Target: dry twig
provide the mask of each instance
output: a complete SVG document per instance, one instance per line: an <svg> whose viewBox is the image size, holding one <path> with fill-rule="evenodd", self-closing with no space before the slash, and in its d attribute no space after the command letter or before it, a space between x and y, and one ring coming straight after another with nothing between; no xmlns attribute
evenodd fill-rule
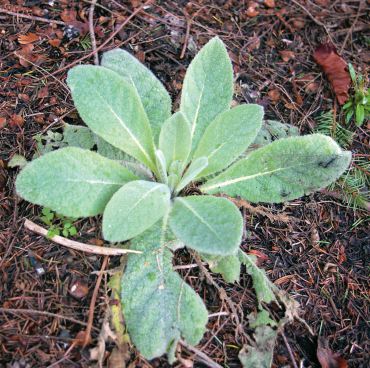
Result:
<svg viewBox="0 0 370 368"><path fill-rule="evenodd" d="M211 368L222 368L222 366L215 362L204 353L198 349L193 346L189 344L185 341L181 339L179 341L181 345L185 346L184 347L198 356L204 364Z"/></svg>
<svg viewBox="0 0 370 368"><path fill-rule="evenodd" d="M20 309L4 308L0 307L0 313L9 313L14 315L21 314L28 314L42 316L58 318L70 321L70 322L84 326L87 326L87 323L81 321L71 317L68 317L58 314L45 311L34 310L30 309Z"/></svg>
<svg viewBox="0 0 370 368"><path fill-rule="evenodd" d="M94 311L98 293L103 274L103 272L105 269L107 265L109 258L108 256L105 256L101 268L93 293L90 304L89 308L88 321L83 344L83 347L86 347L89 343L91 339L91 332L93 325Z"/></svg>
<svg viewBox="0 0 370 368"><path fill-rule="evenodd" d="M36 21L39 21L52 24L56 24L65 26L66 24L65 22L61 21L43 18L41 17L24 14L19 13L10 11L6 9L2 8L0 8L0 13L4 13L10 15L16 16L16 17L28 19Z"/></svg>
<svg viewBox="0 0 370 368"><path fill-rule="evenodd" d="M96 255L115 256L122 255L128 253L135 253L140 254L143 252L134 250L117 248L113 248L96 246L75 241L56 235L49 239L58 244L66 247L72 249L89 253L98 254ZM42 227L38 225L27 219L26 218L24 226L28 229L40 235L47 236L48 231Z"/></svg>
<svg viewBox="0 0 370 368"><path fill-rule="evenodd" d="M94 24L93 20L94 10L97 0L92 0L89 11L89 29L90 37L92 45L92 49L94 53L94 63L95 65L99 65L99 59L97 51L96 41L94 29Z"/></svg>

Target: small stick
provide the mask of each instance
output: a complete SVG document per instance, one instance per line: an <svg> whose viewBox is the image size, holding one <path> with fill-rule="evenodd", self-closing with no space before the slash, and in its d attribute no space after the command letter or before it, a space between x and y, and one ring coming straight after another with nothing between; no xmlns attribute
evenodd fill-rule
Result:
<svg viewBox="0 0 370 368"><path fill-rule="evenodd" d="M215 362L204 353L198 349L184 341L185 340L180 339L179 341L181 345L182 345L187 349L195 354L200 358L201 358L202 362L211 368L222 368L222 366Z"/></svg>
<svg viewBox="0 0 370 368"><path fill-rule="evenodd" d="M93 20L94 10L97 0L92 0L89 11L89 29L90 37L92 45L92 49L94 53L94 63L95 65L99 65L99 59L97 51L96 41L94 29L94 25Z"/></svg>
<svg viewBox="0 0 370 368"><path fill-rule="evenodd" d="M186 21L187 24L186 29L185 37L183 47L180 55L180 59L183 59L185 55L186 49L188 44L190 33L190 31L192 20L186 12L184 12Z"/></svg>
<svg viewBox="0 0 370 368"><path fill-rule="evenodd" d="M91 339L91 330L93 326L94 311L97 297L103 274L103 272L105 269L107 265L109 257L105 255L101 268L93 293L90 304L89 309L87 328L86 328L84 341L83 343L83 347L86 347L89 343Z"/></svg>
<svg viewBox="0 0 370 368"><path fill-rule="evenodd" d="M284 342L286 346L291 360L294 368L298 368L298 367L295 360L293 353L286 337L283 331L281 331L281 334L283 338Z"/></svg>
<svg viewBox="0 0 370 368"><path fill-rule="evenodd" d="M63 319L83 326L87 326L87 323L78 320L71 317L68 317L61 315L45 311L34 310L26 309L12 309L4 308L0 307L0 313L8 313L16 315L19 314L27 314L43 316L52 317Z"/></svg>
<svg viewBox="0 0 370 368"><path fill-rule="evenodd" d="M112 256L122 255L128 253L135 253L140 254L143 252L134 250L117 248L113 248L96 246L75 241L56 235L49 239L58 244L66 247L72 249L85 252L99 255ZM27 229L32 231L40 235L47 236L48 231L42 227L38 225L27 219L26 218L24 225Z"/></svg>
<svg viewBox="0 0 370 368"><path fill-rule="evenodd" d="M24 14L22 14L15 12L10 11L3 8L0 8L0 13L4 13L10 15L16 16L17 17L24 18L36 21L40 21L42 22L61 25L65 26L66 24L65 22L56 20L51 20L44 18L41 17Z"/></svg>

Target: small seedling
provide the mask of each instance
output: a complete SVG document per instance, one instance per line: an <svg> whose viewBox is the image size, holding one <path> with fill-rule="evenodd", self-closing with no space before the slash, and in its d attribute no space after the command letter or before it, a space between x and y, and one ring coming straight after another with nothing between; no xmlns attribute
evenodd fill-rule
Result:
<svg viewBox="0 0 370 368"><path fill-rule="evenodd" d="M197 252L210 266L211 270L221 273L228 282L238 280L242 263L252 277L260 311L259 320L272 324L263 308L264 303L277 302L276 287L269 282L264 272L256 266L254 257L243 252L240 248L243 231L243 219L239 210L228 197L240 198L252 202L279 203L298 198L328 185L338 178L350 163L351 153L342 150L330 137L319 134L282 138L269 143L269 139L259 139L258 149L248 150L262 128L263 107L253 104L243 104L230 109L233 95L233 77L232 66L225 47L220 38L214 38L203 47L191 63L185 75L179 111L171 115L171 99L164 87L150 71L126 51L114 50L103 54L102 66L83 65L74 67L69 73L67 82L79 114L94 134L123 152L130 160L130 169L119 160L109 159L96 152L75 147L67 147L48 153L28 164L18 176L16 185L19 195L30 202L45 206L63 215L77 218L103 214L102 228L104 238L112 243L130 241L129 246L143 253L129 255L121 281L121 301L126 325L132 341L147 360L167 353L169 361L174 361L177 342L182 339L193 346L200 341L206 329L208 313L201 297L173 270L172 262L176 249L185 246Z"/></svg>
<svg viewBox="0 0 370 368"><path fill-rule="evenodd" d="M352 64L349 64L349 70L353 85L354 91L354 96L350 98L348 102L346 102L342 109L345 111L345 118L347 125L354 116L356 126L362 126L365 120L368 119L370 112L370 89L366 88L365 81L364 77L360 74L356 74Z"/></svg>
<svg viewBox="0 0 370 368"><path fill-rule="evenodd" d="M73 236L77 234L77 230L73 223L75 219L67 217L57 214L49 208L45 207L42 210L42 215L40 218L48 227L47 237L50 238L54 237L56 235L62 235L67 238Z"/></svg>

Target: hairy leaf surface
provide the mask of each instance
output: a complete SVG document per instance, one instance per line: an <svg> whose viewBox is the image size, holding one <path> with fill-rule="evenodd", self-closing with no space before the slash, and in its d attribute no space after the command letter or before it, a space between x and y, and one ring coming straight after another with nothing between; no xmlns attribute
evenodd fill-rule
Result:
<svg viewBox="0 0 370 368"><path fill-rule="evenodd" d="M16 185L17 191L21 197L33 203L47 207L60 214L72 217L83 217L92 216L102 213L106 205L116 191L123 185L132 180L138 179L135 175L115 161L105 158L94 152L73 147L68 147L47 154L29 163L17 178Z"/></svg>
<svg viewBox="0 0 370 368"><path fill-rule="evenodd" d="M105 239L112 242L124 241L132 238L138 235L156 223L168 210L170 206L170 192L168 186L164 184L140 180L129 182L115 193L107 205L103 217L103 234Z"/></svg>
<svg viewBox="0 0 370 368"><path fill-rule="evenodd" d="M239 253L240 260L246 267L248 274L252 277L254 290L255 289L259 305L263 302L267 304L277 300L274 292L278 290L273 283L269 280L264 270L258 267L256 263L256 257L252 255L249 255L240 250Z"/></svg>
<svg viewBox="0 0 370 368"><path fill-rule="evenodd" d="M223 198L200 196L189 196L187 197L179 197L175 199L169 220L170 227L174 234L187 246L195 250L213 255L230 255L236 253L240 243L242 234L243 222L242 217L237 207L227 199Z"/></svg>
<svg viewBox="0 0 370 368"><path fill-rule="evenodd" d="M205 157L199 157L191 162L191 163L183 176L176 189L177 192L179 192L194 180L198 175L201 172L207 167L208 163L208 159Z"/></svg>
<svg viewBox="0 0 370 368"><path fill-rule="evenodd" d="M239 196L251 202L257 202L278 203L298 198L328 185L339 177L348 167L351 157L351 152L342 151L335 141L328 137L318 134L308 136L287 138L279 140L252 152L245 158L235 163L225 171L205 184L200 188L203 192L212 194L219 193L224 193L232 197Z"/></svg>
<svg viewBox="0 0 370 368"><path fill-rule="evenodd" d="M189 155L191 148L191 133L189 124L184 115L180 112L178 112L173 115L163 124L159 138L159 149L163 152L166 159L168 169L173 162L178 161L185 163Z"/></svg>
<svg viewBox="0 0 370 368"><path fill-rule="evenodd" d="M73 100L78 111L84 121L91 129L95 133L114 146L120 149L139 160L153 170L155 168L154 147L151 130L147 116L135 87L116 73L104 67L84 65L75 67L69 71L67 81L72 93Z"/></svg>
<svg viewBox="0 0 370 368"><path fill-rule="evenodd" d="M261 130L258 133L253 144L253 148L258 148L266 145L274 141L282 138L286 138L292 136L299 136L299 129L295 126L288 124L283 123L279 121L273 120L267 120L263 122Z"/></svg>
<svg viewBox="0 0 370 368"><path fill-rule="evenodd" d="M167 91L160 81L155 76L152 72L137 59L125 50L120 49L116 49L104 53L101 61L101 65L116 72L135 86L140 97L143 105L150 122L155 142L157 142L161 127L165 120L168 119L171 113L171 99Z"/></svg>
<svg viewBox="0 0 370 368"><path fill-rule="evenodd" d="M180 109L186 116L191 126L192 148L196 148L200 139L209 123L214 120L219 113L229 109L232 98L233 90L233 77L232 66L226 48L219 38L215 37L202 48L192 61L188 68L185 76L181 98Z"/></svg>
<svg viewBox="0 0 370 368"><path fill-rule="evenodd" d="M244 346L242 350L239 353L239 358L242 364L242 368L271 368L273 356L273 352L275 343L277 336L277 331L273 329L269 326L261 326L256 328L254 335L254 342L252 339L250 344Z"/></svg>
<svg viewBox="0 0 370 368"><path fill-rule="evenodd" d="M129 254L126 270L122 280L122 301L125 320L132 341L146 359L150 359L160 356L165 353L169 354L169 360L173 360L172 351L180 337L193 345L197 344L203 336L208 317L207 311L201 299L180 277L177 273L172 270L172 262L171 243L174 239L168 232L166 220L159 222L141 235L131 241L131 249L139 250L144 253L133 257Z"/></svg>
<svg viewBox="0 0 370 368"><path fill-rule="evenodd" d="M202 253L201 258L207 262L212 272L220 273L226 282L232 283L239 280L240 274L241 262L238 255L222 256L214 256Z"/></svg>
<svg viewBox="0 0 370 368"><path fill-rule="evenodd" d="M194 154L194 159L203 156L208 158L208 165L198 176L198 178L206 176L220 171L228 166L244 152L253 141L261 128L263 115L263 107L253 104L244 104L219 114L216 118L207 128L204 133Z"/></svg>

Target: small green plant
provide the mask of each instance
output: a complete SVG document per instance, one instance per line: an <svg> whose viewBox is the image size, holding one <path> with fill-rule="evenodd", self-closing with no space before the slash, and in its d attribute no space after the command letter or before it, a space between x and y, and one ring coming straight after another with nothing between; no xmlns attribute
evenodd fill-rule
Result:
<svg viewBox="0 0 370 368"><path fill-rule="evenodd" d="M243 104L231 109L233 90L232 66L225 47L220 38L214 38L203 47L191 63L185 77L179 110L171 115L171 100L168 93L156 77L134 57L122 50L109 51L103 55L102 66L78 66L69 71L67 81L79 114L94 134L125 154L130 165L123 158L112 160L96 152L75 147L66 147L46 154L28 164L18 176L16 186L19 195L30 202L48 207L61 214L78 218L103 214L102 228L104 238L112 243L130 240L129 246L142 254L129 254L121 282L121 300L126 325L132 341L147 360L167 353L169 361L174 361L177 342L182 338L189 344L198 344L206 329L208 313L200 296L173 270L172 261L176 249L185 246L197 252L209 263L211 270L221 273L228 282L238 280L242 263L252 277L258 300L259 315L253 325L257 327L262 323L274 325L263 306L278 300L276 287L269 282L264 272L256 266L254 257L243 252L240 248L243 230L243 219L239 210L227 197L240 197L251 202L279 203L297 198L329 185L347 169L352 153L344 151L329 137L319 134L282 138L269 143L269 131L262 134L255 150L246 150L255 140L262 127L263 107L253 104Z"/></svg>
<svg viewBox="0 0 370 368"><path fill-rule="evenodd" d="M350 98L348 102L342 107L345 112L345 119L348 124L353 116L355 121L356 126L362 126L363 122L369 117L370 111L370 89L366 87L364 78L361 74L357 75L352 65L353 64L349 64L349 70L353 85L354 89L354 96Z"/></svg>
<svg viewBox="0 0 370 368"><path fill-rule="evenodd" d="M75 219L67 217L57 214L49 208L45 207L42 210L42 215L40 218L48 227L47 238L51 238L56 235L61 235L61 234L65 237L73 236L77 234L77 230L73 223Z"/></svg>

